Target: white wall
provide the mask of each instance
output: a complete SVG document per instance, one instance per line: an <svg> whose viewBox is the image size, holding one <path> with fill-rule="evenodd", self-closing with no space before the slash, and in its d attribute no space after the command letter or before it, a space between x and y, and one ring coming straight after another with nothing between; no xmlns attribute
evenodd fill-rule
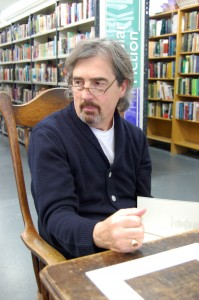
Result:
<svg viewBox="0 0 199 300"><path fill-rule="evenodd" d="M166 0L150 0L149 6L150 10L149 8L149 14L152 15L158 12L161 12L162 10L161 5L164 3L168 3L168 1Z"/></svg>
<svg viewBox="0 0 199 300"><path fill-rule="evenodd" d="M17 1L6 9L5 9L0 12L0 25L12 21L10 20L14 21L17 19L19 19L26 15L27 15L35 9L39 8L43 6L47 6L48 3L53 3L56 1L52 0L33 0L29 1L25 0L19 0ZM3 0L5 1L7 0Z"/></svg>

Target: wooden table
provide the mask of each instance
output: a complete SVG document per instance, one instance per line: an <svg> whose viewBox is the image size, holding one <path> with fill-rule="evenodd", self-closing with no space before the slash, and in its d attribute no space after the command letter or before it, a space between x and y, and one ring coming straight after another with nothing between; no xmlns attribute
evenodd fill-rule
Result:
<svg viewBox="0 0 199 300"><path fill-rule="evenodd" d="M199 242L199 230L196 230L162 239L149 242L143 245L142 248L131 254L122 254L111 251L106 251L101 253L75 259L60 263L56 265L46 267L40 274L41 280L48 291L52 299L71 300L102 300L107 299L104 295L86 275L85 272L121 263L159 253L164 251ZM151 273L153 275L145 275L144 280L136 282L137 290L145 300L175 300L199 300L199 261L196 260L176 267L169 272L169 269L165 269L164 272L160 271ZM126 300L125 297L120 300ZM130 280L128 285L131 285Z"/></svg>

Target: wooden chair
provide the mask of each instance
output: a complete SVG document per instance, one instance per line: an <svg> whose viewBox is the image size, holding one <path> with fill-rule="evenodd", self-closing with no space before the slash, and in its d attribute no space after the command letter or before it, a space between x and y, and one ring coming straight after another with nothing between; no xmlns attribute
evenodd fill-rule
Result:
<svg viewBox="0 0 199 300"><path fill-rule="evenodd" d="M14 105L9 95L5 92L0 92L0 113L2 114L6 124L10 146L11 153L17 188L19 201L24 224L24 230L20 237L31 252L34 270L39 292L41 296L40 299L48 299L48 295L44 288L41 285L39 277L39 273L42 268L47 265L52 265L65 260L65 257L47 243L41 238L34 225L29 207L26 190L19 145L18 136L16 125L23 126L25 129L25 142L26 148L28 147L29 135L29 129L45 117L50 114L65 107L69 102L64 94L66 89L62 88L53 88L43 92L29 102L21 105Z"/></svg>

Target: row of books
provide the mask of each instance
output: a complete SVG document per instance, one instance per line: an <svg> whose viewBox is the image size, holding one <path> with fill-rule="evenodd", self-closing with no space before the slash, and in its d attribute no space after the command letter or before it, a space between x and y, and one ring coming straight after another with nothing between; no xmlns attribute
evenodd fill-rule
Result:
<svg viewBox="0 0 199 300"><path fill-rule="evenodd" d="M43 15L44 14L33 15L32 20L31 29L31 33L32 35L40 33L43 33L52 29L55 29L56 27L56 25L55 12L51 13L53 14Z"/></svg>
<svg viewBox="0 0 199 300"><path fill-rule="evenodd" d="M166 62L162 61L158 61L160 62L149 62L148 71L148 78L174 78L175 76L175 61Z"/></svg>
<svg viewBox="0 0 199 300"><path fill-rule="evenodd" d="M171 83L166 82L162 81L155 81L157 82L149 83L148 84L148 99L160 99L164 100L173 101L174 97L174 85Z"/></svg>
<svg viewBox="0 0 199 300"><path fill-rule="evenodd" d="M13 68L11 67L1 68L0 66L0 81L13 81L14 77L13 76Z"/></svg>
<svg viewBox="0 0 199 300"><path fill-rule="evenodd" d="M48 65L46 64L40 64L42 65L36 67L32 69L30 65L26 65L23 67L10 68L0 69L0 81L10 81L13 83L19 83L30 84L35 82L36 81L51 81L49 78L48 71L47 73L46 69ZM53 72L59 71L58 72L58 81L61 82L65 82L65 73L64 64L60 66L58 67L60 68L53 67ZM12 86L8 85L9 84L4 84L8 89L5 91L9 91L9 89L12 89ZM53 77L52 82L56 84L56 80L57 76ZM47 79L44 79L44 74L47 74L45 75ZM39 72L38 69L42 69Z"/></svg>
<svg viewBox="0 0 199 300"><path fill-rule="evenodd" d="M13 50L13 61L19 61L24 60L31 59L31 48L30 44L24 44L20 46L15 45L14 49Z"/></svg>
<svg viewBox="0 0 199 300"><path fill-rule="evenodd" d="M80 40L92 38L95 36L95 28L93 27L91 27L91 31L89 32L82 32L78 33L72 32L67 32L67 34L65 35L60 35L58 42L58 48L57 46L58 55L62 55L70 53L70 52L76 45Z"/></svg>
<svg viewBox="0 0 199 300"><path fill-rule="evenodd" d="M174 56L176 53L176 37L174 36L168 36L170 37L163 39L158 40L160 41L149 41L149 58L156 57L163 57Z"/></svg>
<svg viewBox="0 0 199 300"><path fill-rule="evenodd" d="M0 69L0 81L14 81L31 82L32 80L32 83L37 82L44 82L57 83L57 67L43 63L39 64L37 64L36 67L31 69L30 66L26 66L23 68L16 68L14 73L13 68L10 68ZM15 74L15 79L14 77Z"/></svg>
<svg viewBox="0 0 199 300"><path fill-rule="evenodd" d="M177 78L177 82L178 84L177 89L177 93L180 95L199 96L199 78Z"/></svg>
<svg viewBox="0 0 199 300"><path fill-rule="evenodd" d="M26 38L30 36L31 32L31 26L30 17L28 21L26 24L16 24L9 26L11 27L6 28L2 31L0 33L0 44L12 42L10 41L17 41L17 40Z"/></svg>
<svg viewBox="0 0 199 300"><path fill-rule="evenodd" d="M33 83L36 82L42 82L57 83L57 67L53 65L50 65L46 63L37 63L33 69L32 67L32 79Z"/></svg>
<svg viewBox="0 0 199 300"><path fill-rule="evenodd" d="M83 3L83 19L85 19L90 18L95 16L95 0L84 0L82 1Z"/></svg>
<svg viewBox="0 0 199 300"><path fill-rule="evenodd" d="M13 53L11 49L0 49L0 62L11 62L13 59Z"/></svg>
<svg viewBox="0 0 199 300"><path fill-rule="evenodd" d="M179 72L182 73L199 73L199 55L184 55L186 56L181 56L179 59Z"/></svg>
<svg viewBox="0 0 199 300"><path fill-rule="evenodd" d="M65 26L72 23L94 17L95 13L94 7L95 3L95 0L84 0L80 3L75 2L59 3L58 5L52 13L46 14L33 14L32 18L28 18L27 23L22 24L16 23L5 28L0 32L0 44L8 43L12 41L16 41L27 37L31 35L45 32L56 28L56 26L61 27Z"/></svg>
<svg viewBox="0 0 199 300"><path fill-rule="evenodd" d="M47 89L49 87L43 86L36 86L31 88L25 87L23 85L15 87L6 84L2 84L0 88L1 91L4 91L8 93L13 100L14 101L20 103L20 102L23 103L27 102L31 100L35 97L40 93Z"/></svg>
<svg viewBox="0 0 199 300"><path fill-rule="evenodd" d="M55 58L56 56L56 37L55 35L54 39L42 44L35 40L34 43L34 45L32 47L32 59L34 60L40 58Z"/></svg>
<svg viewBox="0 0 199 300"><path fill-rule="evenodd" d="M31 99L32 101L32 90L24 87L22 86L18 87L17 87L13 89L13 100L18 103L25 103L30 101Z"/></svg>
<svg viewBox="0 0 199 300"><path fill-rule="evenodd" d="M95 12L94 11L94 0L83 0L83 2L77 3L78 2L70 3L59 3L57 7L56 6L57 26L60 27L65 26L71 23L73 23L85 19L93 17Z"/></svg>
<svg viewBox="0 0 199 300"><path fill-rule="evenodd" d="M31 66L29 65L25 65L27 66L22 67L24 68L20 67L17 66L14 71L15 76L15 80L18 81L30 82L31 80Z"/></svg>
<svg viewBox="0 0 199 300"><path fill-rule="evenodd" d="M23 86L14 87L10 85L6 84L2 84L0 90L3 91L4 91L10 95L11 99L15 100L13 101L19 101L26 102L28 101L24 101L21 99L24 99L24 95L28 94L31 95L30 100L32 99L32 93L31 89ZM25 98L26 100L26 97Z"/></svg>
<svg viewBox="0 0 199 300"><path fill-rule="evenodd" d="M58 44L56 36L52 39L47 42L42 44L35 40L34 41L34 45L30 47L30 44L23 44L20 46L15 45L14 49L0 49L0 62L10 62L15 61L13 62L24 60L31 59L31 51L32 53L32 60L44 58L55 58L57 51L59 55L68 54L76 45L78 41L84 39L88 39L92 36L93 37L95 36L94 27L91 27L91 31L82 33L68 32L67 31L66 36L59 36ZM58 47L56 48L57 43Z"/></svg>
<svg viewBox="0 0 199 300"><path fill-rule="evenodd" d="M12 40L15 41L20 40L18 39L23 39L30 36L31 32L31 19L29 18L26 24L16 24L12 25L11 30L12 36Z"/></svg>
<svg viewBox="0 0 199 300"><path fill-rule="evenodd" d="M9 43L12 41L12 28L11 26L6 28L4 29L6 30L1 30L0 35L0 44Z"/></svg>
<svg viewBox="0 0 199 300"><path fill-rule="evenodd" d="M153 102L152 102L149 102L148 105L148 117L156 117L160 118L171 119L172 117L172 103Z"/></svg>
<svg viewBox="0 0 199 300"><path fill-rule="evenodd" d="M175 14L170 17L172 18L164 18L160 20L152 19L149 20L149 36L158 36L166 34L175 33L177 33L177 26L178 16L179 15Z"/></svg>
<svg viewBox="0 0 199 300"><path fill-rule="evenodd" d="M199 29L199 12L197 11L192 11L190 12L185 12L183 17L182 20L182 31L194 30Z"/></svg>
<svg viewBox="0 0 199 300"><path fill-rule="evenodd" d="M68 32L67 31L66 36L60 36L58 42L56 42L56 37L54 37L54 40L43 44L38 43L32 47L32 59L44 58L49 57L55 57L56 53L61 56L68 53L76 46L77 42L83 39L89 39L91 36L91 32L78 33L72 32ZM57 52L56 51L56 43L57 45ZM92 30L95 28L93 27L90 29Z"/></svg>
<svg viewBox="0 0 199 300"><path fill-rule="evenodd" d="M94 37L94 32L93 34L94 27L91 27L91 31L89 32L88 32L77 34L73 32L68 32L67 37L67 49L68 53L73 49L74 49L76 45L80 40L84 39L88 39L92 37Z"/></svg>
<svg viewBox="0 0 199 300"><path fill-rule="evenodd" d="M195 121L199 121L199 102L193 101L195 102L190 102L177 101L176 104L176 117L177 119L186 120Z"/></svg>
<svg viewBox="0 0 199 300"><path fill-rule="evenodd" d="M186 33L182 36L181 47L181 52L195 52L199 51L199 33Z"/></svg>

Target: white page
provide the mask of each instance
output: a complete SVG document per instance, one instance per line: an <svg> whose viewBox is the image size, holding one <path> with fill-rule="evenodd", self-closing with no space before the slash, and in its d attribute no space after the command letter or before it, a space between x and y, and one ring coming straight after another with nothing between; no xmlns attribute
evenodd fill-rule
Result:
<svg viewBox="0 0 199 300"><path fill-rule="evenodd" d="M195 229L199 229L199 202L188 201L172 200L162 199L158 198L138 197L137 204L138 208L146 208L147 210L143 217L142 216L144 226L146 233L159 236L164 237L185 232L191 230Z"/></svg>
<svg viewBox="0 0 199 300"><path fill-rule="evenodd" d="M143 298L124 281L130 279L147 274L167 268L185 263L194 260L199 260L199 243L192 244L177 248L141 258L118 264L112 266L99 269L87 272L86 274L90 279L109 300L119 300L123 299L128 300L143 300Z"/></svg>

